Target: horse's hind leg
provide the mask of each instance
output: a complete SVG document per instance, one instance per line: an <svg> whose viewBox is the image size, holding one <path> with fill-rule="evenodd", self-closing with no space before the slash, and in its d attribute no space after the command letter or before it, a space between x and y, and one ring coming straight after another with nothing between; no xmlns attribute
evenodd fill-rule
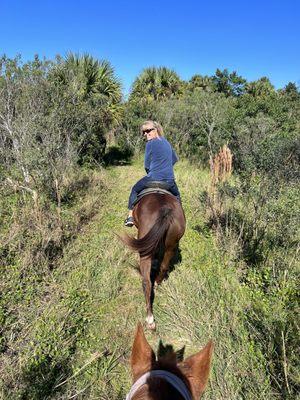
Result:
<svg viewBox="0 0 300 400"><path fill-rule="evenodd" d="M159 273L156 278L155 281L157 285L161 284L169 268L169 265L172 258L175 252L176 246L174 247L169 247L165 249L165 251L162 262L161 261L160 269Z"/></svg>
<svg viewBox="0 0 300 400"><path fill-rule="evenodd" d="M153 296L153 291L151 279L151 257L146 257L148 258L141 258L140 261L140 269L143 281L142 282L143 289L145 297L147 314L146 321L149 329L154 330L156 326L155 323L153 314L152 310Z"/></svg>

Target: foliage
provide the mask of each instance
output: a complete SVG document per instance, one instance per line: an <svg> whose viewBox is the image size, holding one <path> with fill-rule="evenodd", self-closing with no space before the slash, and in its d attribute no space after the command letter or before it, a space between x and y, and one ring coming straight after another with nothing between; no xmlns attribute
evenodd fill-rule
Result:
<svg viewBox="0 0 300 400"><path fill-rule="evenodd" d="M20 57L9 59L3 56L1 60L0 89L0 158L4 166L2 174L19 187L25 186L27 190L36 190L40 188L54 197L57 196L57 185L59 186L77 162L81 163L94 161L102 162L105 149L105 134L119 123L121 115L121 89L119 81L115 78L113 70L109 63L105 61L98 61L87 55L81 57L70 54L65 60L58 58L57 62L41 61L37 56L34 61L22 64Z"/></svg>
<svg viewBox="0 0 300 400"><path fill-rule="evenodd" d="M132 90L130 95L130 99L134 100L135 99L155 100L156 101L161 99L168 98L179 95L181 91L181 86L182 84L180 79L176 72L165 67L151 67L143 70L141 74L137 77L132 86Z"/></svg>
<svg viewBox="0 0 300 400"><path fill-rule="evenodd" d="M280 92L284 95L291 99L289 100L295 101L299 100L300 96L300 93L296 84L292 82L289 82Z"/></svg>
<svg viewBox="0 0 300 400"><path fill-rule="evenodd" d="M227 118L231 105L224 95L216 93L195 92L177 101L171 101L161 104L159 109L158 118L164 126L166 134L170 139L171 142L180 154L187 156L191 161L195 160L201 163L206 164L210 156L226 141L228 136L227 129Z"/></svg>
<svg viewBox="0 0 300 400"><path fill-rule="evenodd" d="M202 76L198 74L196 74L187 82L186 86L187 90L192 92L196 90L203 90L208 92L212 92L216 90L216 88L213 81L213 78L208 76Z"/></svg>
<svg viewBox="0 0 300 400"><path fill-rule="evenodd" d="M215 90L228 96L238 96L244 93L246 80L238 75L236 71L230 72L226 69L223 70L217 69L215 74L212 78L212 81L215 86Z"/></svg>
<svg viewBox="0 0 300 400"><path fill-rule="evenodd" d="M271 95L275 93L275 89L268 78L267 77L263 77L259 79L259 80L247 83L245 87L245 92L255 97L266 96L267 96Z"/></svg>
<svg viewBox="0 0 300 400"><path fill-rule="evenodd" d="M0 245L0 260L2 279L0 287L1 292L0 311L1 324L0 335L0 392L4 398L38 399L52 394L62 374L70 372L69 363L75 351L77 343L84 334L85 327L89 320L89 298L82 288L70 285L69 289L57 286L55 275L65 250L78 236L100 207L102 197L106 191L101 175L95 177L91 172L76 171L65 184L61 193L61 206L57 207L49 202L47 198L39 198L35 204L27 193L22 196L19 192L14 193L9 186L5 188L0 199L1 216ZM64 268L58 272L64 274ZM55 307L50 307L55 302Z"/></svg>
<svg viewBox="0 0 300 400"><path fill-rule="evenodd" d="M192 161L196 161L200 163L207 163L210 154L218 149L227 140L228 136L227 128L229 111L231 104L230 100L226 99L224 95L217 93L208 93L204 91L194 91L183 96L179 99L173 99L165 100L160 102L131 100L126 105L124 118L122 126L117 134L120 146L129 146L137 151L143 148L142 139L139 135L139 127L144 120L151 119L159 121L162 125L166 136L170 141L178 153L187 157Z"/></svg>
<svg viewBox="0 0 300 400"><path fill-rule="evenodd" d="M62 112L60 104L54 112L50 107L51 89L47 77L50 66L49 62L40 61L37 56L34 61L22 65L19 57L12 60L2 57L1 62L0 103L0 150L0 158L4 166L3 173L14 180L19 180L27 185L33 181L33 186L48 184L58 177L58 173L61 169L62 158L66 167L71 164L75 156L68 132L58 128L55 114ZM54 98L57 93L53 93Z"/></svg>
<svg viewBox="0 0 300 400"><path fill-rule="evenodd" d="M124 114L122 124L117 128L116 133L117 141L120 147L126 151L128 150L133 153L139 153L144 147L144 140L140 132L140 127L145 120L157 120L159 103L152 100L141 99L141 100L135 99L127 102L124 106Z"/></svg>
<svg viewBox="0 0 300 400"><path fill-rule="evenodd" d="M298 372L295 350L299 344L297 337L297 310L299 306L297 295L296 283L299 278L297 256L299 252L300 234L297 211L300 207L299 174L299 162L298 155L295 151L297 139L295 133L283 134L274 123L273 119L262 114L259 114L253 118L247 117L237 130L235 141L239 142L237 157L238 175L234 181L217 185L214 201L208 196L210 208L210 222L217 232L217 236L222 247L236 264L243 265L242 281L252 298L252 304L247 313L249 332L262 346L262 351L267 361L267 368L273 386L285 398L292 399L298 390Z"/></svg>
<svg viewBox="0 0 300 400"><path fill-rule="evenodd" d="M70 118L69 122L76 122L74 133L74 139L78 149L80 163L94 160L101 162L105 149L105 133L119 124L122 115L121 98L121 85L118 79L114 75L114 71L109 62L95 59L88 55L79 56L71 53L64 59L58 59L58 63L52 71L49 77L50 80L60 92L60 97L69 107L68 112L64 114Z"/></svg>

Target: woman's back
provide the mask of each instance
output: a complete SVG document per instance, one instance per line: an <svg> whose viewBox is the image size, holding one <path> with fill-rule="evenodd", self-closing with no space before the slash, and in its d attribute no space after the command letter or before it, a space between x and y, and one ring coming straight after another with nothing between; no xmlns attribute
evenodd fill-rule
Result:
<svg viewBox="0 0 300 400"><path fill-rule="evenodd" d="M145 157L145 168L148 172L148 177L150 177L154 180L174 180L173 164L177 161L177 157L169 142L163 137L158 137L147 142L146 146Z"/></svg>

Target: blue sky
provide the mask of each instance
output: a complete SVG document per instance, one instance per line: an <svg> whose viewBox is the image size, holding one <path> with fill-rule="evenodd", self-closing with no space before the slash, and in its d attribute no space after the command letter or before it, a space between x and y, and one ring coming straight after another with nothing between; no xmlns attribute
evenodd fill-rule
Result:
<svg viewBox="0 0 300 400"><path fill-rule="evenodd" d="M124 92L127 93L134 79L146 66L166 66L173 69L184 79L189 79L193 74L212 75L217 68L235 70L248 80L254 80L266 75L278 89L290 81L300 84L300 0L263 0L193 1L189 0L175 1L139 1L135 0L103 2L99 0L73 1L54 0L26 1L0 0L0 54L4 53L11 57L20 52L24 61L32 58L35 53L52 59L56 54L64 55L69 51L82 53L87 52L98 58L109 60L123 83Z"/></svg>

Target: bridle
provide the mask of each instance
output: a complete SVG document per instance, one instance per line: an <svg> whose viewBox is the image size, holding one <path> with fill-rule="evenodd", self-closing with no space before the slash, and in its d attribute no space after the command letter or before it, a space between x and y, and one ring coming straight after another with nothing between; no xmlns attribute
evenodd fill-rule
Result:
<svg viewBox="0 0 300 400"><path fill-rule="evenodd" d="M146 373L139 378L132 386L129 392L126 397L126 400L131 400L138 390L140 389L142 385L146 384L149 378L162 378L170 384L180 393L184 400L193 400L190 392L187 387L184 383L179 377L172 373L168 371L162 370L153 370Z"/></svg>
<svg viewBox="0 0 300 400"><path fill-rule="evenodd" d="M180 393L184 400L193 400L190 392L185 384L179 377L172 373L168 371L162 370L153 370L146 373L139 378L132 386L129 392L126 397L126 400L131 400L138 390L145 384L146 384L149 378L161 378L170 384Z"/></svg>

